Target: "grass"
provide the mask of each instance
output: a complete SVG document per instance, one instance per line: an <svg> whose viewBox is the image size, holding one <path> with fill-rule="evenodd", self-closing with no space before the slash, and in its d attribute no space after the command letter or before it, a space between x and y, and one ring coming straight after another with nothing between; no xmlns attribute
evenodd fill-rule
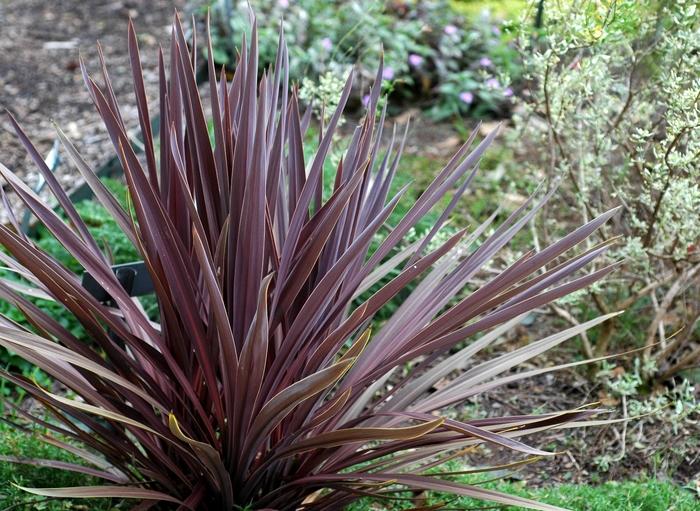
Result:
<svg viewBox="0 0 700 511"><path fill-rule="evenodd" d="M689 491L670 483L653 480L641 481L609 482L599 486L578 485L570 484L544 488L534 490L515 483L499 483L493 486L497 489L527 497L547 503L581 511L691 511L700 509L700 500ZM461 505L477 505L477 503L463 498Z"/></svg>
<svg viewBox="0 0 700 511"><path fill-rule="evenodd" d="M518 20L527 7L527 0L452 0L450 4L454 10L462 14L471 18L475 18L479 16L486 10L497 18L508 20Z"/></svg>
<svg viewBox="0 0 700 511"><path fill-rule="evenodd" d="M530 488L519 482L494 481L480 486L512 494L577 511L700 511L700 499L690 491L670 483L653 480L641 480L639 481L611 482L598 486L568 484L539 488ZM513 511L520 508L499 506L491 507L482 502L467 498L455 498L448 495L429 495L428 504L443 502L451 509L493 509L501 511ZM350 507L347 511L368 511L378 509L412 509L412 503L406 502L394 507L379 505L366 499Z"/></svg>
<svg viewBox="0 0 700 511"><path fill-rule="evenodd" d="M109 499L71 499L52 500L28 494L14 485L29 487L62 487L101 484L99 480L81 474L0 461L0 510L43 510L47 511L74 510L106 511L120 508L119 503ZM51 459L74 463L80 463L76 457L62 450L45 443L37 436L20 431L0 421L0 455L33 458Z"/></svg>

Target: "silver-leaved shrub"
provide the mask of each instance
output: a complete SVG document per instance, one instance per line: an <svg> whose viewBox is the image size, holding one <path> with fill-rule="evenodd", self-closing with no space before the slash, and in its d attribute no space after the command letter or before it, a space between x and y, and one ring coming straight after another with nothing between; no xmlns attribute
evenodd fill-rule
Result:
<svg viewBox="0 0 700 511"><path fill-rule="evenodd" d="M564 304L570 318L582 319L594 310L609 311L632 306L629 313L609 322L594 342L583 344L589 355L605 352L614 340L629 341L631 335L644 345L644 366L652 368L646 377L665 380L698 363L700 348L696 342L700 315L700 134L700 14L697 1L622 0L614 2L547 2L541 33L524 32L520 43L530 86L516 111L515 121L519 150L526 150L529 172L540 177L562 178L561 194L549 206L566 208L575 220L591 218L615 204L624 206L616 226L600 231L598 238L590 240L591 246L615 235L622 235L616 249L608 253L611 258L626 258L626 268L604 294L601 290L579 295L577 302ZM556 224L539 225L538 236L545 240L556 231Z"/></svg>

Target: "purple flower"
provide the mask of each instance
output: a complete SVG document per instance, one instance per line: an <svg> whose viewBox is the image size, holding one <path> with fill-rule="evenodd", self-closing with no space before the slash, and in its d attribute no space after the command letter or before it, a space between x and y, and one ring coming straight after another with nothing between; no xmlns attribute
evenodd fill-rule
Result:
<svg viewBox="0 0 700 511"><path fill-rule="evenodd" d="M329 51L333 48L333 44L330 38L326 37L321 40L321 45L324 50Z"/></svg>
<svg viewBox="0 0 700 511"><path fill-rule="evenodd" d="M418 67L422 64L424 60L422 56L415 54L409 54L408 59L410 65L414 67Z"/></svg>
<svg viewBox="0 0 700 511"><path fill-rule="evenodd" d="M495 89L500 87L499 81L495 78L489 78L485 83L486 87L490 89Z"/></svg>
<svg viewBox="0 0 700 511"><path fill-rule="evenodd" d="M453 35L457 34L458 30L458 29L455 25L449 24L444 27L444 32L448 35Z"/></svg>
<svg viewBox="0 0 700 511"><path fill-rule="evenodd" d="M465 91L459 94L459 99L466 104L470 104L473 102L474 98L473 92Z"/></svg>
<svg viewBox="0 0 700 511"><path fill-rule="evenodd" d="M370 96L367 94L363 96L361 101L362 101L363 106L366 107L368 106L370 100Z"/></svg>
<svg viewBox="0 0 700 511"><path fill-rule="evenodd" d="M500 28L497 26L493 26L492 29L492 34L496 36L500 36L501 32Z"/></svg>
<svg viewBox="0 0 700 511"><path fill-rule="evenodd" d="M395 77L395 73L392 67L388 66L383 69L382 77L387 80L391 80Z"/></svg>
<svg viewBox="0 0 700 511"><path fill-rule="evenodd" d="M490 58L486 57L482 57L479 61L480 66L485 67L489 67L492 65L492 61Z"/></svg>
<svg viewBox="0 0 700 511"><path fill-rule="evenodd" d="M509 87L508 87L503 90L503 96L505 97L509 97L513 96L513 90Z"/></svg>

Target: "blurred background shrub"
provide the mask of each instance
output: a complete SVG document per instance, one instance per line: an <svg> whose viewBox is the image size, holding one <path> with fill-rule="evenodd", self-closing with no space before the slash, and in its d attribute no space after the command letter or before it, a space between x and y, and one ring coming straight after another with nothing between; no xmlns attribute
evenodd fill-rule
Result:
<svg viewBox="0 0 700 511"><path fill-rule="evenodd" d="M199 12L210 10L213 36L213 52L216 63L231 69L235 64L235 49L243 33L250 35L252 7L257 15L261 62L271 65L278 38L278 26L281 19L289 43L290 72L293 78L308 89L316 84L322 88L332 80L343 80L351 66L356 65L360 75L355 93L355 106L359 108L366 100L365 94L377 68L382 48L384 52L386 90L391 92L391 105L419 104L438 120L464 114L476 117L507 115L513 91L512 82L517 80L521 72L518 56L512 43L512 27L499 21L480 5L478 15L467 20L458 10L471 15L473 2L454 2L455 7L445 0L362 0L340 1L305 0L261 0L252 2L232 0L211 0Z"/></svg>

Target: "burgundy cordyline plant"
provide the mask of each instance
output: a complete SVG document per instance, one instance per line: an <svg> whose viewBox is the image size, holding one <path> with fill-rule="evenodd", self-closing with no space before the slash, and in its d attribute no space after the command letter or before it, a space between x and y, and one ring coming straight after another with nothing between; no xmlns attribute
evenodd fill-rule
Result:
<svg viewBox="0 0 700 511"><path fill-rule="evenodd" d="M101 56L102 86L83 69L85 83L122 163L129 192L129 208L123 209L60 130L58 135L74 164L138 250L151 276L159 309L159 322L153 322L118 282L109 261L36 150L13 119L17 134L45 178L63 213L56 213L3 165L0 170L11 189L110 295L110 303L99 302L81 286L81 276L72 273L20 232L16 220L0 228L3 264L22 279L0 282L0 295L24 313L31 329L0 317L0 344L41 368L70 391L56 394L19 375L1 373L44 406L45 415L16 408L16 414L48 430L41 438L84 460L83 464L5 457L5 461L26 462L84 473L104 481L96 487L26 489L36 494L53 497L107 497L135 499L135 509L235 510L336 510L361 497L400 499L402 489L427 489L542 510L559 508L452 481L454 473L435 474L440 463L467 455L483 444L510 449L518 456L508 469L550 454L521 442L532 433L580 424L597 411L588 408L543 414L459 421L441 416L440 411L500 386L555 369L551 367L515 373L511 369L607 318L602 317L487 360L473 359L528 312L605 277L613 266L576 274L607 248L602 245L576 255L565 255L613 215L610 211L540 251L530 251L468 294L459 294L533 216L552 192L539 199L532 197L497 227L494 218L472 229L460 231L435 249L432 241L475 175L479 159L496 133L476 144L476 130L398 222L386 223L404 190L390 194L404 140L393 139L386 150L380 149L386 109L375 120L383 71L380 66L365 115L337 167L330 197L324 200L323 174L338 122L354 82L349 76L338 107L321 134L314 156L306 159L303 144L311 115L301 113L297 97L288 84L287 49L281 35L276 65L259 76L255 28L248 48L244 42L232 81L222 69L219 81L209 60L211 115L205 114L195 80L196 58L176 17L173 27L169 67L160 55L159 133L153 133L135 33L130 23L128 41L144 154L140 158L132 147ZM30 301L31 296L51 297L77 318L88 333L89 341L79 340ZM430 232L418 243L404 243L407 232L448 193L453 197ZM370 330L373 315L412 282L416 286L388 321ZM488 472L505 466L469 466L467 472ZM450 384L434 391L434 382L450 377Z"/></svg>

